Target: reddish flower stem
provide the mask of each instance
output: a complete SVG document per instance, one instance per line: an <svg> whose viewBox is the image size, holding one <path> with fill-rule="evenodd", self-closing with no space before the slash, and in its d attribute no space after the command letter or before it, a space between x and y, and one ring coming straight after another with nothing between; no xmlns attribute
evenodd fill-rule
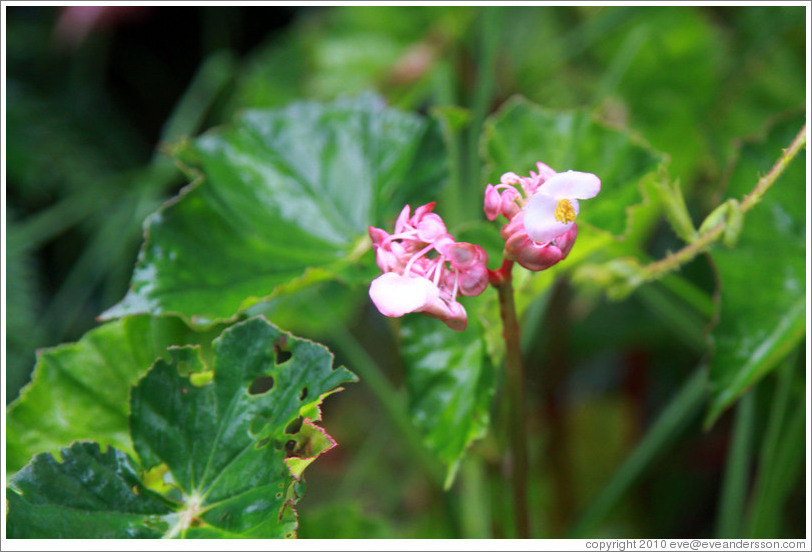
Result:
<svg viewBox="0 0 812 552"><path fill-rule="evenodd" d="M505 260L499 270L489 272L489 282L497 289L506 351L505 367L508 408L508 432L512 457L511 482L516 530L516 538L531 538L527 490L528 486L528 458L524 390L524 376L520 345L520 335L512 285L512 273L513 261Z"/></svg>

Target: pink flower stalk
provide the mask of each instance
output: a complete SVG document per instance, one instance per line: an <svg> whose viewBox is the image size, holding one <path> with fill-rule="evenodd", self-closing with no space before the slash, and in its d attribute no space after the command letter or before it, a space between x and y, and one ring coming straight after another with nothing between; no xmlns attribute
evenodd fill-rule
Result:
<svg viewBox="0 0 812 552"><path fill-rule="evenodd" d="M484 210L489 220L494 220L502 213L509 221L502 227L501 234L505 242L505 257L530 270L537 271L547 269L567 257L577 237L577 227L575 221L580 209L578 200L591 198L599 193L601 185L600 179L595 174L572 171L557 173L544 163L537 162L538 173L530 171L528 178L510 172L503 174L498 185L488 184L485 191Z"/></svg>
<svg viewBox="0 0 812 552"><path fill-rule="evenodd" d="M449 234L440 216L432 212L435 202L417 208L410 217L410 206L406 205L396 221L394 234L390 234L379 228L369 227L378 266L385 273L371 282L369 295L381 314L392 317L399 317L411 312L420 312L441 320L454 330L463 331L467 325L467 314L463 306L456 301L457 295L473 296L481 294L488 285L487 254L480 246L464 242L458 242Z"/></svg>

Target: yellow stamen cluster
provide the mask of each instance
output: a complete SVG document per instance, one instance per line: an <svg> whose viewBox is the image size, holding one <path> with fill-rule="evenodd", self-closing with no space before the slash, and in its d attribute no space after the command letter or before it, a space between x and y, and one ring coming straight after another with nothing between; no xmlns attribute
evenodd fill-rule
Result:
<svg viewBox="0 0 812 552"><path fill-rule="evenodd" d="M572 205L568 199L560 199L554 212L555 219L560 222L566 224L574 221L576 217L575 211Z"/></svg>

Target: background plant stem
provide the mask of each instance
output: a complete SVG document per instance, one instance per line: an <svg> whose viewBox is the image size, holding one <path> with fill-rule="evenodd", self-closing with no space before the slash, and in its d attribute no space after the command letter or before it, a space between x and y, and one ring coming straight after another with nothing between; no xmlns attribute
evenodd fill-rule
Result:
<svg viewBox="0 0 812 552"><path fill-rule="evenodd" d="M506 381L508 408L507 427L512 458L511 481L513 499L516 538L531 538L527 491L528 487L528 466L527 437L525 416L524 377L520 345L520 334L514 299L510 270L513 264L507 262L503 267L505 276L493 284L498 292L500 311L503 327L503 336L506 352Z"/></svg>
<svg viewBox="0 0 812 552"><path fill-rule="evenodd" d="M696 256L721 239L727 225L727 221L721 221L694 241L678 251L663 258L643 268L641 282L654 280L666 273L676 269ZM792 160L806 144L806 126L804 126L789 146L783 150L781 155L768 173L759 180L753 190L740 201L740 208L743 215L756 205L764 194L778 179Z"/></svg>

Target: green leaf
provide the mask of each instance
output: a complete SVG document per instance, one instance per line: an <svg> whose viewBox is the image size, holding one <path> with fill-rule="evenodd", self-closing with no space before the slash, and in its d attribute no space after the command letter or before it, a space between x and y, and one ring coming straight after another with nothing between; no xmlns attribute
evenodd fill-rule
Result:
<svg viewBox="0 0 812 552"><path fill-rule="evenodd" d="M130 457L111 446L103 453L97 443L80 442L62 450L62 462L57 461L51 454L40 454L15 476L7 493L8 505L7 530L8 538L159 538L168 525L162 518L171 510L158 495L145 488L139 479L137 469Z"/></svg>
<svg viewBox="0 0 812 552"><path fill-rule="evenodd" d="M142 462L138 468L125 454L112 448L102 455L97 444L80 443L64 451L61 465L48 454L39 455L12 480L9 520L10 532L20 537L60 538L95 537L224 537L277 538L293 536L297 525L293 507L304 489L300 478L304 469L316 457L336 444L318 425L321 401L342 383L357 379L344 368L332 368L333 355L323 346L285 334L262 318L252 318L223 332L213 345L213 359L208 363L199 345L170 348L171 360L160 359L132 390L130 424L134 447ZM163 483L156 482L154 474L163 472ZM154 491L167 489L165 496Z"/></svg>
<svg viewBox="0 0 812 552"><path fill-rule="evenodd" d="M179 318L138 316L111 322L89 332L78 342L39 351L32 381L9 407L6 420L7 470L19 470L33 455L43 452L55 453L75 440L86 439L112 445L127 452L132 451L127 424L129 392L131 387L159 357L168 358L167 346L210 342L216 333L194 333Z"/></svg>
<svg viewBox="0 0 812 552"><path fill-rule="evenodd" d="M446 489L453 482L461 457L471 442L484 436L489 425L491 401L494 393L495 373L488 359L480 325L470 317L468 328L461 332L453 331L426 316L409 316L402 321L403 357L407 368L406 373L410 413L415 424L423 436L425 445L447 466Z"/></svg>
<svg viewBox="0 0 812 552"><path fill-rule="evenodd" d="M258 302L329 279L360 280L366 273L359 259L369 248L368 225L384 225L407 203L434 196L446 177L447 168L439 128L421 117L386 108L380 99L369 94L326 104L299 102L278 110L245 111L230 127L216 130L177 148L176 156L202 176L146 222L146 239L133 275L132 287L123 301L102 315L108 318L135 313L176 313L200 325L231 318L238 312ZM369 266L373 263L371 254L364 259Z"/></svg>
<svg viewBox="0 0 812 552"><path fill-rule="evenodd" d="M356 380L355 376L344 368L333 369L331 353L324 347L282 332L262 318L254 318L229 328L214 343L214 363L209 367L195 348L188 347L172 349L172 362L159 361L132 392L131 430L135 448L147 468L163 463L167 466L174 482L182 494L183 510L195 514L196 525L181 515L169 530L168 536L199 537L230 536L269 538L289 536L297 525L291 506L298 496L294 484L303 469L301 463L312 459L335 444L314 422L320 418L319 405L324 396L334 391L339 384ZM213 379L203 385L195 381L194 374L201 374L214 369Z"/></svg>
<svg viewBox="0 0 812 552"><path fill-rule="evenodd" d="M713 331L714 355L710 369L711 403L706 423L710 424L728 407L751 386L775 368L779 361L803 338L805 331L806 301L805 164L803 156L799 156L789 166L781 177L766 193L760 203L746 214L737 246L733 249L715 248L711 254L719 272L721 291L719 322ZM796 118L776 126L762 143L752 143L742 149L738 165L730 179L729 197L740 198L752 189L760 176L766 173L804 123Z"/></svg>

